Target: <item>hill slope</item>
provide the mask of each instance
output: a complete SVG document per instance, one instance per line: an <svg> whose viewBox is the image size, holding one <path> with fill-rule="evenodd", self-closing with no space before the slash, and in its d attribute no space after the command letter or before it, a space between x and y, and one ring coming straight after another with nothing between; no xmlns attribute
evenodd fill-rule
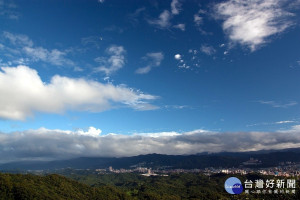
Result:
<svg viewBox="0 0 300 200"><path fill-rule="evenodd" d="M128 199L128 195L127 195L114 187L108 186L103 186L95 188L86 185L59 175L38 176L32 175L8 174L0 174L0 199L5 200L46 199L60 200L65 199L79 200L86 199L95 200L99 199L100 200L105 199L109 200L122 199Z"/></svg>

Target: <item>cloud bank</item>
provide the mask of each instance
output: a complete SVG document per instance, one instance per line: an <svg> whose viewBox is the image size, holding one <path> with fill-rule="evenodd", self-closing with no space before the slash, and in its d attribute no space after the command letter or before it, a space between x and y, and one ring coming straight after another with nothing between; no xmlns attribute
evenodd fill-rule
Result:
<svg viewBox="0 0 300 200"><path fill-rule="evenodd" d="M154 153L175 155L186 154L193 154L201 152L216 152L227 151L238 152L259 150L266 149L276 149L300 147L300 125L296 125L290 130L278 132L213 132L202 130L181 133L175 132L147 133L128 135L115 135L117 134L99 135L102 130L91 127L85 132L82 130L75 131L53 130L42 128L35 130L28 130L20 132L6 133L0 133L0 163L17 160L42 160L65 159L83 156L114 156L118 157Z"/></svg>
<svg viewBox="0 0 300 200"><path fill-rule="evenodd" d="M56 75L52 77L49 83L44 83L41 79L36 70L33 69L26 66L19 66L17 67L2 67L0 73L0 118L4 119L23 120L30 116L32 116L35 111L51 113L61 113L67 110L97 112L99 112L113 108L121 105L133 108L139 110L148 110L158 108L153 105L149 104L149 101L158 98L155 96L141 93L125 86L121 86L110 84L105 84L98 82L81 78L77 79Z"/></svg>

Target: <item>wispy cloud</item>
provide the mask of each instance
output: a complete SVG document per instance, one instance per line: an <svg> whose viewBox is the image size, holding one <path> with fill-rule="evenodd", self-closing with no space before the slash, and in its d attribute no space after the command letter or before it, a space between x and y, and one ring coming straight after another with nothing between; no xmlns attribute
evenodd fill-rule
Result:
<svg viewBox="0 0 300 200"><path fill-rule="evenodd" d="M203 20L203 19L199 14L199 13L195 14L194 15L194 19L195 25L199 27L201 24L202 26Z"/></svg>
<svg viewBox="0 0 300 200"><path fill-rule="evenodd" d="M158 19L150 20L148 20L148 23L154 25L155 25L159 28L166 29L164 28L168 28L172 25L171 24L170 20L172 17L171 13L167 10L164 10L159 16Z"/></svg>
<svg viewBox="0 0 300 200"><path fill-rule="evenodd" d="M207 13L205 10L201 9L198 12L193 15L193 19L195 26L200 33L204 35L210 34L212 33L207 32L203 29L204 19L205 19L204 15L208 14Z"/></svg>
<svg viewBox="0 0 300 200"><path fill-rule="evenodd" d="M217 16L224 20L223 29L228 36L231 41L240 43L240 44L248 46L252 51L256 50L259 46L267 42L267 40L270 36L281 33L293 24L290 18L294 15L288 11L285 0L264 0L266 1L256 0L247 1L239 0L230 0L225 2L219 3L215 5L215 8Z"/></svg>
<svg viewBox="0 0 300 200"><path fill-rule="evenodd" d="M174 109L179 110L189 108L193 108L191 106L185 105L165 105L164 107L167 109Z"/></svg>
<svg viewBox="0 0 300 200"><path fill-rule="evenodd" d="M146 67L138 68L136 71L137 74L145 74L149 72L153 68L151 67L156 67L160 66L162 61L164 58L164 56L162 52L153 52L151 53L147 53L145 57L143 57L143 61L144 60L148 63Z"/></svg>
<svg viewBox="0 0 300 200"><path fill-rule="evenodd" d="M299 103L295 101L291 101L287 103L280 103L273 101L264 101L260 100L262 101L258 101L259 103L269 105L276 108L286 108L297 105Z"/></svg>
<svg viewBox="0 0 300 200"><path fill-rule="evenodd" d="M281 124L294 123L296 121L287 120L285 121L279 121L275 123L277 124Z"/></svg>
<svg viewBox="0 0 300 200"><path fill-rule="evenodd" d="M130 107L137 110L146 110L156 109L158 108L148 102L158 98L152 95L142 93L121 85L105 84L98 82L81 78L77 79L57 75L52 77L49 83L44 83L41 79L36 70L30 68L26 66L19 66L17 67L2 67L0 73L0 118L4 119L23 120L33 115L35 111L50 113L62 113L67 110L95 112L99 112L120 106Z"/></svg>
<svg viewBox="0 0 300 200"><path fill-rule="evenodd" d="M9 40L10 43L14 45L25 46L31 47L33 46L33 42L28 36L20 34L13 34L9 32L5 31L3 33L3 37L8 40Z"/></svg>
<svg viewBox="0 0 300 200"><path fill-rule="evenodd" d="M81 43L85 46L91 45L92 46L98 49L99 49L100 45L100 42L104 39L100 36L90 36L82 38L81 39Z"/></svg>
<svg viewBox="0 0 300 200"><path fill-rule="evenodd" d="M171 5L171 11L173 15L178 15L180 13L181 9L181 4L179 0L172 0Z"/></svg>
<svg viewBox="0 0 300 200"><path fill-rule="evenodd" d="M11 1L0 0L0 16L3 16L9 19L15 20L19 19L20 14L16 11L17 5Z"/></svg>
<svg viewBox="0 0 300 200"><path fill-rule="evenodd" d="M159 15L158 19L148 20L148 23L154 25L159 28L164 29L169 28L173 25L172 24L170 21L174 16L179 14L181 10L181 4L179 0L172 0L171 5L171 13L169 10L165 10ZM183 25L180 25L181 29L183 28ZM174 28L178 28L180 27L176 27Z"/></svg>
<svg viewBox="0 0 300 200"><path fill-rule="evenodd" d="M2 37L3 38L7 41L8 41L9 45L3 45L3 50L6 51L6 55L10 57L12 59L12 63L15 64L19 64L21 59L22 60L27 62L22 64L27 64L31 62L36 62L41 61L55 65L61 66L64 65L74 65L74 62L67 58L68 51L66 50L63 51L58 49L48 49L43 47L35 46L34 43L28 36L20 34L15 34L8 32L4 31L6 32L3 32Z"/></svg>
<svg viewBox="0 0 300 200"><path fill-rule="evenodd" d="M128 15L128 18L131 23L135 25L136 24L137 24L139 20L138 19L138 18L142 12L146 10L146 8L144 7L143 7L136 9L135 12Z"/></svg>
<svg viewBox="0 0 300 200"><path fill-rule="evenodd" d="M173 27L181 30L181 31L185 31L185 24L176 24L178 25L174 25Z"/></svg>
<svg viewBox="0 0 300 200"><path fill-rule="evenodd" d="M65 59L66 53L57 49L48 50L42 47L24 47L23 50L28 56L32 58L32 61L41 61L50 63L54 65L61 66L66 64L67 65L71 65L75 64L70 60L66 58Z"/></svg>
<svg viewBox="0 0 300 200"><path fill-rule="evenodd" d="M79 130L75 131L65 130L53 130L42 128L35 130L28 130L19 132L5 133L0 133L1 141L6 141L0 143L0 162L5 162L19 160L40 160L63 159L85 156L114 156L118 157L125 156L133 156L143 154L156 153L173 155L192 154L203 152L220 152L224 151L233 152L253 151L262 150L292 148L300 148L300 125L297 125L288 130L275 132L215 132L204 130L196 130L188 132L175 132L177 131L150 133L136 133L132 135L124 135L110 134L106 135L100 134L101 130L91 126L87 131Z"/></svg>
<svg viewBox="0 0 300 200"><path fill-rule="evenodd" d="M247 127L260 126L269 126L273 125L271 126L275 125L277 126L280 125L285 125L293 123L296 124L294 123L299 123L299 121L297 120L282 120L284 121L270 122L263 122L251 124L248 124Z"/></svg>
<svg viewBox="0 0 300 200"><path fill-rule="evenodd" d="M208 55L212 55L215 54L216 51L213 46L207 45L201 45L201 46L200 50L204 53Z"/></svg>
<svg viewBox="0 0 300 200"><path fill-rule="evenodd" d="M125 57L126 51L124 47L123 46L111 45L110 47L106 49L106 53L111 56L107 57L99 57L95 59L96 61L101 62L99 63L103 65L102 66L95 68L95 72L103 72L107 75L109 75L112 73L117 71L122 68L125 64Z"/></svg>

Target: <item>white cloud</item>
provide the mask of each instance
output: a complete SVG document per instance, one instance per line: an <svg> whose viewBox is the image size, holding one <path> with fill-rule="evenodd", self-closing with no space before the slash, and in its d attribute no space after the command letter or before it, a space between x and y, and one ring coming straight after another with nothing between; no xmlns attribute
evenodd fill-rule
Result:
<svg viewBox="0 0 300 200"><path fill-rule="evenodd" d="M179 54L177 54L173 57L177 60L181 60L182 56Z"/></svg>
<svg viewBox="0 0 300 200"><path fill-rule="evenodd" d="M126 51L123 46L119 46L113 45L106 49L106 53L111 56L109 57L99 57L95 59L96 61L100 62L106 66L101 66L95 69L96 72L99 71L105 72L107 76L108 75L119 70L120 69L125 65L125 57Z"/></svg>
<svg viewBox="0 0 300 200"><path fill-rule="evenodd" d="M179 14L181 10L181 4L179 0L172 0L171 5L171 13L169 10L165 10L159 15L158 19L150 20L148 20L148 23L157 27L161 29L166 29L171 27L172 25L171 20L174 16ZM177 28L178 28L184 31L183 29L185 29L185 25L183 24L179 24L177 25L172 27Z"/></svg>
<svg viewBox="0 0 300 200"><path fill-rule="evenodd" d="M287 103L280 103L273 101L258 101L259 103L269 105L276 108L286 108L297 105L298 103L295 101L291 101Z"/></svg>
<svg viewBox="0 0 300 200"><path fill-rule="evenodd" d="M211 35L212 33L205 31L202 26L204 23L204 19L205 19L204 15L207 15L207 12L204 10L200 9L197 13L193 15L193 19L195 26L199 32L203 35Z"/></svg>
<svg viewBox="0 0 300 200"><path fill-rule="evenodd" d="M185 69L189 69L190 67L190 66L183 62L181 62L183 63L177 66L180 68Z"/></svg>
<svg viewBox="0 0 300 200"><path fill-rule="evenodd" d="M284 3L287 1L283 0L264 0L266 1L256 0L247 1L241 0L230 0L225 2L219 3L215 5L216 11L218 16L224 20L223 26L223 30L228 34L231 41L240 43L240 44L248 46L252 51L256 50L260 45L266 43L268 37L282 32L292 25L292 24L289 18L292 14L285 10Z"/></svg>
<svg viewBox="0 0 300 200"><path fill-rule="evenodd" d="M68 65L73 65L74 63L70 60L65 58L66 54L66 53L61 51L57 49L53 49L50 51L44 48L40 47L30 48L32 47L24 47L23 50L25 53L33 59L33 61L41 61L50 63L54 65L61 66L65 64Z"/></svg>
<svg viewBox="0 0 300 200"><path fill-rule="evenodd" d="M173 27L179 29L183 31L185 31L185 24L176 24L178 25L174 25Z"/></svg>
<svg viewBox="0 0 300 200"><path fill-rule="evenodd" d="M173 15L178 15L181 9L181 2L180 4L179 0L172 0L171 5L171 11Z"/></svg>
<svg viewBox="0 0 300 200"><path fill-rule="evenodd" d="M146 59L150 59L152 64L152 65L157 66L158 66L162 63L161 62L164 58L164 56L162 52L155 52L151 53L147 53L146 55Z"/></svg>
<svg viewBox="0 0 300 200"><path fill-rule="evenodd" d="M14 45L29 46L29 47L33 46L33 41L29 39L29 37L25 35L19 34L13 34L9 32L4 31L3 33L3 37L7 39Z"/></svg>
<svg viewBox="0 0 300 200"><path fill-rule="evenodd" d="M296 121L287 120L285 121L279 121L275 123L278 124L283 124L290 123L294 123Z"/></svg>
<svg viewBox="0 0 300 200"><path fill-rule="evenodd" d="M30 68L26 66L19 66L17 67L2 67L0 73L0 118L4 119L23 120L30 116L32 116L35 111L51 113L61 113L66 110L99 112L121 105L128 106L137 110L142 110L143 107L151 109L151 105L147 101L156 99L158 97L151 95L137 92L132 89L125 86L117 86L110 84L102 84L102 83L90 80L70 78L57 75L52 77L49 83L44 83L41 79L36 70Z"/></svg>
<svg viewBox="0 0 300 200"><path fill-rule="evenodd" d="M191 106L183 105L166 105L165 108L167 109L171 108L172 109L182 109L191 108L192 110L192 107Z"/></svg>
<svg viewBox="0 0 300 200"><path fill-rule="evenodd" d="M17 5L12 2L13 1L8 1L0 0L0 16L3 16L9 18L7 19L17 20L19 18L20 14L16 11Z"/></svg>
<svg viewBox="0 0 300 200"><path fill-rule="evenodd" d="M184 69L190 69L190 65L185 62L185 60L183 60L182 55L178 54L175 54L174 56L175 60L178 60L178 64L177 64L179 68Z"/></svg>
<svg viewBox="0 0 300 200"><path fill-rule="evenodd" d="M213 46L206 45L202 45L200 49L202 52L208 55L213 55L216 51L213 47Z"/></svg>
<svg viewBox="0 0 300 200"><path fill-rule="evenodd" d="M199 16L198 12L197 14L194 14L194 21L196 25L196 26L200 26L203 22L203 18Z"/></svg>
<svg viewBox="0 0 300 200"><path fill-rule="evenodd" d="M300 148L300 125L296 125L289 130L274 132L213 132L205 130L197 130L181 133L176 131L152 133L136 133L132 135L120 135L116 134L100 135L97 133L101 133L100 129L90 128L87 132L63 130L51 130L44 128L19 132L7 133L0 133L0 162L5 162L17 160L40 160L63 159L86 156L94 157L113 156L119 157L126 156L133 156L143 154L156 153L173 155L188 154L193 154L203 152L220 152L224 151L233 152L264 150L290 148Z"/></svg>
<svg viewBox="0 0 300 200"><path fill-rule="evenodd" d="M153 52L151 53L147 53L145 57L142 58L148 62L148 65L146 67L138 68L136 71L137 74L145 74L149 72L153 68L151 67L156 67L160 66L161 63L164 58L164 56L162 52Z"/></svg>
<svg viewBox="0 0 300 200"><path fill-rule="evenodd" d="M138 74L145 74L151 71L151 67L149 66L145 66L147 67L142 67L137 69L135 72Z"/></svg>
<svg viewBox="0 0 300 200"><path fill-rule="evenodd" d="M20 60L26 61L26 63L33 62L43 61L51 64L60 66L65 65L74 65L74 63L70 60L66 58L67 52L68 51L62 51L57 49L53 49L49 50L45 48L41 47L34 46L33 42L28 36L20 34L13 34L9 32L3 32L2 37L3 35L3 38L9 41L11 45L10 47L6 46L4 48L7 52L11 52L10 57L14 59L13 62L15 64L20 64ZM26 58L20 58L20 56L24 56Z"/></svg>
<svg viewBox="0 0 300 200"><path fill-rule="evenodd" d="M99 3L104 3L106 1L104 0L98 0Z"/></svg>
<svg viewBox="0 0 300 200"><path fill-rule="evenodd" d="M88 131L83 131L85 130L80 129L76 131L77 134L85 136L98 137L102 132L102 130L101 129L97 129L97 128L90 126L92 127L89 127Z"/></svg>
<svg viewBox="0 0 300 200"><path fill-rule="evenodd" d="M155 25L159 28L166 29L164 28L169 28L171 25L170 20L172 17L171 13L167 10L164 10L160 15L158 19L152 20L148 20L148 23L154 25Z"/></svg>

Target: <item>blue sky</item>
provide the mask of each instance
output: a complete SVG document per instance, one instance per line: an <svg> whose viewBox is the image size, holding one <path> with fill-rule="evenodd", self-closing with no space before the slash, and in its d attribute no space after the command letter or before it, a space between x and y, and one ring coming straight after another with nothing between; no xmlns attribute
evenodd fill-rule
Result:
<svg viewBox="0 0 300 200"><path fill-rule="evenodd" d="M300 1L279 0L251 1L246 2L239 0L213 1L174 0L158 1L82 0L70 1L18 1L0 0L0 21L1 25L0 42L0 132L9 134L31 130L66 130L76 133L93 130L104 135L110 134L133 135L140 133L183 133L196 130L208 130L212 132L275 132L296 130L300 123L299 105L300 99L300 38L299 15Z"/></svg>

